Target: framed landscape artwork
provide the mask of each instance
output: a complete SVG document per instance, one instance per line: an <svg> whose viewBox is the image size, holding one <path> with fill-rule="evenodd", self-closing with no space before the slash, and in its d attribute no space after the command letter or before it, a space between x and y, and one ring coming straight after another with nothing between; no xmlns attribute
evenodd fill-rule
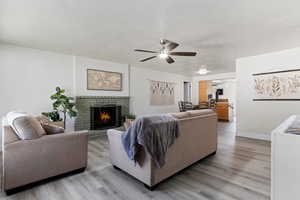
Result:
<svg viewBox="0 0 300 200"><path fill-rule="evenodd" d="M97 90L116 91L121 91L122 89L122 73L105 71L92 69L87 69L87 89L90 90Z"/></svg>
<svg viewBox="0 0 300 200"><path fill-rule="evenodd" d="M291 70L271 72L255 74L253 74L254 88L254 101L269 101L273 100L282 101L291 101L296 100L300 101L300 69L294 69L296 70Z"/></svg>

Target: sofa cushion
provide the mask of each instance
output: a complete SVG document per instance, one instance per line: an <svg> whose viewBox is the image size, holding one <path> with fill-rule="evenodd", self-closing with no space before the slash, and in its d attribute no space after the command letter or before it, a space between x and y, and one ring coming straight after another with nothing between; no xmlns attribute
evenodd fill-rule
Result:
<svg viewBox="0 0 300 200"><path fill-rule="evenodd" d="M29 140L38 138L46 134L45 130L43 128L40 123L35 117L31 116L21 116L13 120L12 125L12 126L14 129L19 138L23 140Z"/></svg>
<svg viewBox="0 0 300 200"><path fill-rule="evenodd" d="M15 131L13 132L17 132L17 131L13 125L13 122L16 118L24 116L28 116L28 114L24 112L13 111L8 113L7 114L6 116L7 124L11 126L11 128Z"/></svg>
<svg viewBox="0 0 300 200"><path fill-rule="evenodd" d="M45 116L42 115L34 117L38 120L41 125L43 124L50 123L51 123L50 120ZM45 129L44 133L40 133L42 134L42 136L47 134L46 130Z"/></svg>
<svg viewBox="0 0 300 200"><path fill-rule="evenodd" d="M190 117L194 117L203 115L212 114L214 113L214 111L210 109L200 109L202 110L197 110L187 111L188 114L189 112Z"/></svg>
<svg viewBox="0 0 300 200"><path fill-rule="evenodd" d="M42 126L48 135L55 134L64 133L64 128L62 128L62 127L47 123L42 123Z"/></svg>
<svg viewBox="0 0 300 200"><path fill-rule="evenodd" d="M172 116L178 119L181 119L190 117L190 114L187 112L180 112L176 113L170 113Z"/></svg>
<svg viewBox="0 0 300 200"><path fill-rule="evenodd" d="M50 123L50 121L46 116L42 115L38 116L36 118L41 124L46 123L44 124L49 123Z"/></svg>

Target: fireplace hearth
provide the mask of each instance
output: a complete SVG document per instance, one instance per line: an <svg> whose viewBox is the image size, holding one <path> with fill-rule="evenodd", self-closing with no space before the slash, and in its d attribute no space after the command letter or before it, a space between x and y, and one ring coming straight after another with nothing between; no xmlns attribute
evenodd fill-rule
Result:
<svg viewBox="0 0 300 200"><path fill-rule="evenodd" d="M104 106L96 107L90 107L91 118L90 129L93 130L102 130L112 128L120 127L122 122L121 111L121 106L117 105L102 105Z"/></svg>

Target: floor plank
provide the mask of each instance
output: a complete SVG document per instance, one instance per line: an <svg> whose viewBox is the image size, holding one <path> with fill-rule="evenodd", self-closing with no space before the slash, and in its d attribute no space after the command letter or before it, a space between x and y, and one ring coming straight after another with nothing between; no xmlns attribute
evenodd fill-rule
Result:
<svg viewBox="0 0 300 200"><path fill-rule="evenodd" d="M187 200L197 199L202 200L247 200L251 199L260 200L270 199L270 142L244 138L239 137L235 137L235 128L234 123L227 123L223 122L218 124L218 149L217 154L197 163L175 176L159 185L154 192L149 191L138 181L121 171L115 170L111 165L109 159L107 136L94 138L89 141L88 160L88 169L83 173L70 176L36 186L30 189L7 197L4 193L0 193L0 200L54 200L63 199L86 200L94 199L101 200L136 200L146 199Z"/></svg>

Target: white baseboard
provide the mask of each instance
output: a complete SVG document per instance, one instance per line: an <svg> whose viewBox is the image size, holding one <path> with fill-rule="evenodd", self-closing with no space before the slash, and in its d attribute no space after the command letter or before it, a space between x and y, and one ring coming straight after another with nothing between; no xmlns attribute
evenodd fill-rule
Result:
<svg viewBox="0 0 300 200"><path fill-rule="evenodd" d="M263 133L253 132L237 131L237 132L236 136L243 137L245 137L255 139L262 140L271 141L271 135L269 134Z"/></svg>

